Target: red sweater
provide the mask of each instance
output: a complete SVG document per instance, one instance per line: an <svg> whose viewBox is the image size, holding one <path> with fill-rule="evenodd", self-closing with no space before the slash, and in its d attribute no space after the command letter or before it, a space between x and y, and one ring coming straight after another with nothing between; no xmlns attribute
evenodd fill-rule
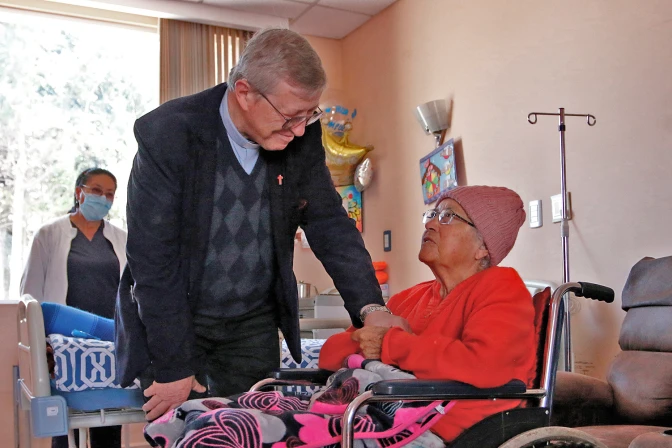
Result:
<svg viewBox="0 0 672 448"><path fill-rule="evenodd" d="M461 381L482 388L500 386L513 379L520 379L530 385L535 375L535 343L534 310L530 295L524 283L515 270L510 268L491 267L472 276L460 283L443 300L440 295L441 284L437 281L424 282L393 296L387 305L392 312L407 319L413 331L412 335L399 328L391 328L384 337L382 349L382 362L397 366L412 373L420 379L444 379ZM451 441L464 430L489 415L518 406L521 400L464 400L458 402L432 429L445 440ZM354 330L351 326L346 332L331 336L320 350L319 367L337 371L345 357L358 351L360 346L349 337Z"/></svg>

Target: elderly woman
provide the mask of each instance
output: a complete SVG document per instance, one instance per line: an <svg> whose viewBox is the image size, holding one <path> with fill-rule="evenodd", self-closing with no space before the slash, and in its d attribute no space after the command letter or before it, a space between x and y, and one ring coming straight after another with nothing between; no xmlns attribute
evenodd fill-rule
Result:
<svg viewBox="0 0 672 448"><path fill-rule="evenodd" d="M411 372L421 379L441 379L461 381L482 388L500 386L515 378L530 383L534 376L535 364L534 311L530 295L523 281L514 269L497 266L513 247L520 227L526 219L522 201L516 193L506 188L483 186L467 186L453 189L441 195L435 209L425 212L423 219L425 226L418 258L434 272L435 280L421 283L392 297L387 305L392 313L408 320L412 334L400 328L367 327L357 330L351 328L328 339L321 350L319 364L322 369L337 370L348 355L358 353ZM451 441L465 429L491 414L518 406L519 400L467 400L458 402L431 430L445 441Z"/></svg>

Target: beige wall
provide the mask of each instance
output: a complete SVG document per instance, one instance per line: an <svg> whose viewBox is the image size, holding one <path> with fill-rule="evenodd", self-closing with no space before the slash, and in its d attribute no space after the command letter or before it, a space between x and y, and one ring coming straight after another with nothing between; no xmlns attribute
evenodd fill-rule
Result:
<svg viewBox="0 0 672 448"><path fill-rule="evenodd" d="M328 79L328 85L323 95L322 99L323 103L330 103L334 101L344 101L345 92L342 47L343 49L342 41L333 39L311 36L306 36L313 47L319 54Z"/></svg>
<svg viewBox="0 0 672 448"><path fill-rule="evenodd" d="M449 137L462 139L466 170L457 174L469 184L505 185L516 190L525 201L543 199L544 227L537 229L522 227L516 247L502 264L516 267L524 278L562 281L562 258L558 224L551 224L549 197L560 192L560 172L557 121L548 116L532 126L525 120L528 111L554 111L563 106L568 113L593 113L598 125L589 128L581 119L569 119L566 134L568 190L572 193L573 217L570 226L571 279L603 283L617 290L617 303L630 267L642 257L672 255L672 191L668 181L672 158L672 113L669 105L672 99L672 3L662 0L574 0L562 2L463 0L400 0L343 40L341 49L330 50L328 57L333 61L341 51L343 87L360 113L354 124L354 142L373 144L376 148L372 155L376 170L375 182L364 194L364 238L373 258L388 261L392 293L432 277L428 269L415 260L423 227L420 218L423 209L417 161L434 147L432 138L423 134L412 113L416 104L449 96L454 97L453 125ZM572 317L577 368L599 377L618 349L617 336L623 314L618 304L584 303ZM332 284L307 250L296 249L296 277L316 283L321 290ZM382 232L392 230L392 253L382 251Z"/></svg>

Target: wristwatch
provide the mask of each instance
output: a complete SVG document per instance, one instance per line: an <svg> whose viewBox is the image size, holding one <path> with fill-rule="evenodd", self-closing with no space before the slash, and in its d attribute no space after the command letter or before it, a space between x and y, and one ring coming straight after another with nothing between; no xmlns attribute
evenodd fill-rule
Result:
<svg viewBox="0 0 672 448"><path fill-rule="evenodd" d="M370 305L365 307L364 307L359 316L362 323L364 323L365 319L370 313L378 311L383 311L392 314L391 312L386 306L382 305Z"/></svg>

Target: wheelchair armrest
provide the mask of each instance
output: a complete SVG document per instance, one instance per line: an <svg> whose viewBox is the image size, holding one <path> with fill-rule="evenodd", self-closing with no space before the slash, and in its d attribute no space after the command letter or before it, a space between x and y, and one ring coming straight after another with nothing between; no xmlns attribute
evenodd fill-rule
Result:
<svg viewBox="0 0 672 448"><path fill-rule="evenodd" d="M272 372L271 373L270 377L276 380L289 381L303 381L316 384L325 384L329 376L335 372L323 369L312 369L290 368L286 368L284 369L278 369Z"/></svg>
<svg viewBox="0 0 672 448"><path fill-rule="evenodd" d="M387 380L376 383L372 388L373 396L383 397L392 395L401 399L405 397L420 397L424 399L476 399L499 398L520 398L526 393L526 384L519 380L513 380L503 386L492 388L478 388L468 384L456 381L440 380L422 380L412 379L410 380Z"/></svg>

